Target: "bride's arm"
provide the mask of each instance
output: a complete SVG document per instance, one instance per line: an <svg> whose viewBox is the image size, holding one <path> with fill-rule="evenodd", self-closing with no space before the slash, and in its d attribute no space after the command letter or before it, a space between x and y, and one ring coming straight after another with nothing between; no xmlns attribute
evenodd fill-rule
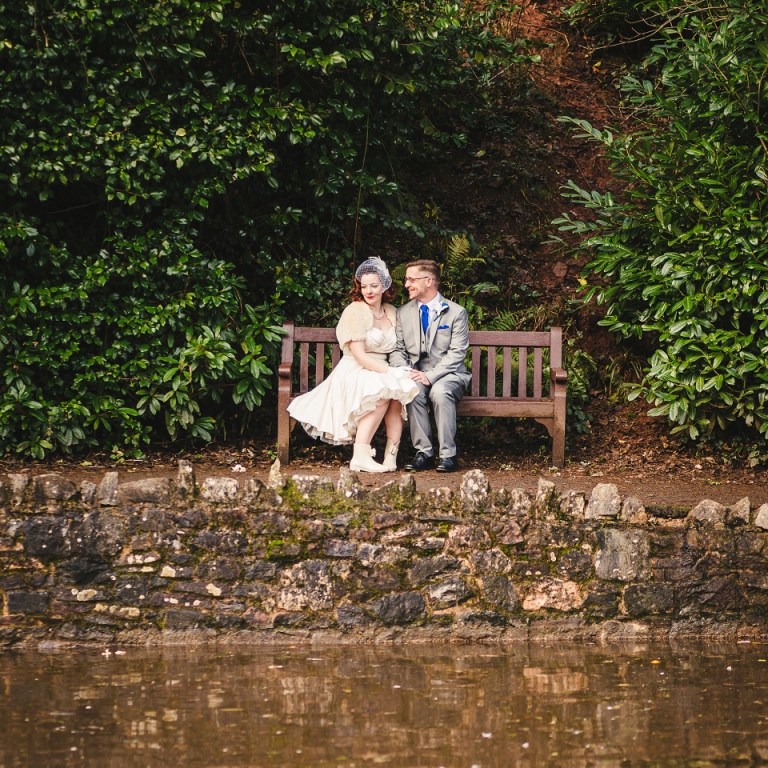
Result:
<svg viewBox="0 0 768 768"><path fill-rule="evenodd" d="M350 352L358 364L365 369L381 373L388 373L389 367L386 362L375 358L369 355L365 351L365 341L350 341L349 346Z"/></svg>

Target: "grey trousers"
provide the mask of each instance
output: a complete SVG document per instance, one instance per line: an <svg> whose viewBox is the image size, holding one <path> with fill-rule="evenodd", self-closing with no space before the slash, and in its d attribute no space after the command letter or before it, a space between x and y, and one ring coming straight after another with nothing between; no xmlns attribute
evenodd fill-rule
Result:
<svg viewBox="0 0 768 768"><path fill-rule="evenodd" d="M455 436L456 432L456 405L462 398L465 392L464 382L458 374L448 374L429 387L417 383L419 393L413 401L407 405L407 410L412 444L416 450L430 456L435 456L429 413L430 403L435 417L439 446L439 458L453 458L456 454Z"/></svg>

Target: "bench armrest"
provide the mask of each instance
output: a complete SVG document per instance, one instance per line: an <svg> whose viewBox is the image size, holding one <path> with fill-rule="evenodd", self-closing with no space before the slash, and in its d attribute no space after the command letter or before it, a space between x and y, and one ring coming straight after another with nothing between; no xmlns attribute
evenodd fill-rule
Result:
<svg viewBox="0 0 768 768"><path fill-rule="evenodd" d="M292 376L293 363L281 363L278 368L278 377L281 379L286 379L290 380Z"/></svg>
<svg viewBox="0 0 768 768"><path fill-rule="evenodd" d="M560 368L551 368L550 373L551 379L554 383L561 384L565 384L567 380L567 373L564 369Z"/></svg>
<svg viewBox="0 0 768 768"><path fill-rule="evenodd" d="M561 394L565 395L567 387L567 372L563 369L558 367L550 369L550 397L554 397Z"/></svg>

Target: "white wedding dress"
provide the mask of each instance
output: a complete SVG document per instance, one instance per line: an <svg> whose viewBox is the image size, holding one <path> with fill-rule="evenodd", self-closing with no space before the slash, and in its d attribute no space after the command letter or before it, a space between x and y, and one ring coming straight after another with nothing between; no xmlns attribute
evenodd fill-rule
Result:
<svg viewBox="0 0 768 768"><path fill-rule="evenodd" d="M348 444L353 442L359 420L375 408L381 400L398 400L402 405L402 419L407 419L405 405L413 400L419 392L415 382L411 380L407 369L397 369L397 372L380 373L366 369L358 364L346 346L343 356L328 377L318 386L293 400L288 409L290 416L300 422L309 435L334 445ZM396 345L396 335L393 327L387 333L373 326L367 333L365 340L365 351L372 357L385 361Z"/></svg>

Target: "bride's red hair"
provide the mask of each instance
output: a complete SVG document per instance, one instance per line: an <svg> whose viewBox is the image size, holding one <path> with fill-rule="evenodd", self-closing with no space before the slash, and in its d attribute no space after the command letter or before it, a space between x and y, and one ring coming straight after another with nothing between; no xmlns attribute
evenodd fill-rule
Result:
<svg viewBox="0 0 768 768"><path fill-rule="evenodd" d="M361 288L361 283L357 278L353 278L353 286L349 292L348 296L351 301L364 301ZM394 281L393 281L392 285L382 294L382 303L392 303L397 296L397 287Z"/></svg>

